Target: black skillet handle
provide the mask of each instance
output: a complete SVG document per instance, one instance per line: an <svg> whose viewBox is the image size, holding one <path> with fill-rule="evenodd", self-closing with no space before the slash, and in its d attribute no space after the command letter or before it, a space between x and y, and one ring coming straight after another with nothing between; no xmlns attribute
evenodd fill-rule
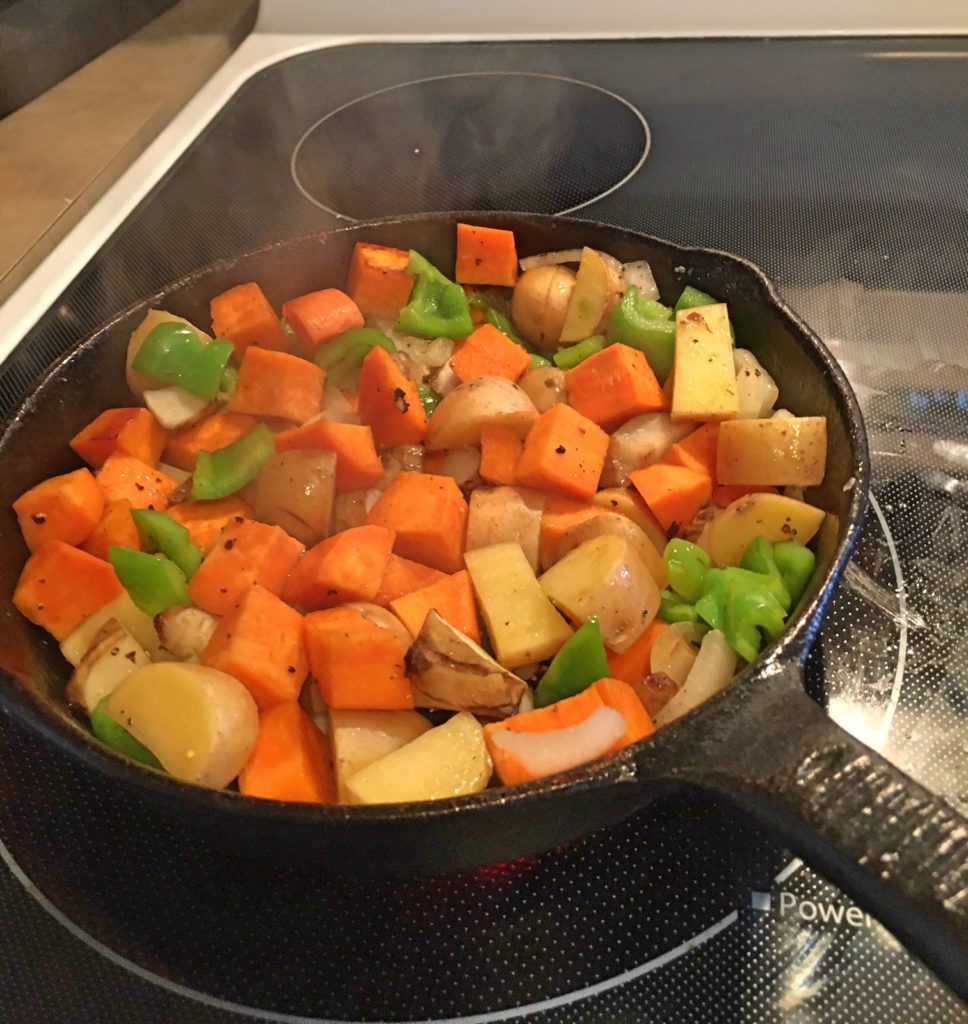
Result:
<svg viewBox="0 0 968 1024"><path fill-rule="evenodd" d="M804 691L801 664L767 663L760 677L737 682L724 696L730 708L701 708L693 717L697 730L694 762L681 771L666 771L727 797L781 836L786 845L870 912L962 998L968 1000L968 821L947 804L837 725Z"/></svg>

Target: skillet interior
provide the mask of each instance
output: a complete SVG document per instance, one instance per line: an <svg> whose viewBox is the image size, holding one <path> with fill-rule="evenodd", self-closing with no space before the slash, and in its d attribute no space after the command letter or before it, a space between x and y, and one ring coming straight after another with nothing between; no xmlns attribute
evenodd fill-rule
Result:
<svg viewBox="0 0 968 1024"><path fill-rule="evenodd" d="M0 702L51 740L117 778L180 809L194 807L193 823L217 833L230 820L272 846L285 833L318 849L326 846L341 863L359 840L387 849L411 838L430 870L504 858L550 846L616 820L632 810L621 788L609 784L628 779L629 759L621 755L543 782L451 801L386 808L311 807L256 801L186 785L124 761L99 746L69 713L62 696L67 670L55 643L19 615L9 601L26 553L10 504L19 494L42 479L78 465L66 443L99 409L130 403L122 366L127 338L149 307L162 307L205 326L210 296L241 281L258 280L275 306L294 295L326 286L342 286L354 242L361 239L418 250L443 267L453 266L455 214L434 214L388 220L282 243L197 272L126 311L82 343L48 373L7 426L0 441L0 458L5 469L0 480L0 668L9 677L0 691ZM858 409L842 375L816 337L787 311L761 274L744 260L707 250L689 250L637 233L571 219L495 213L462 215L467 219L515 229L520 255L590 244L623 260L648 258L665 299L674 295L688 281L728 302L740 343L752 350L780 385L782 404L796 413L827 416L829 443L828 471L824 485L810 497L838 518L826 554L826 570L811 600L776 647L795 659L818 622L823 598L833 584L857 528L866 482L866 453ZM473 812L475 827L435 837L411 826L459 817L466 823ZM566 816L534 816L530 804L552 799L566 793L573 812ZM688 744L688 723L674 727Z"/></svg>

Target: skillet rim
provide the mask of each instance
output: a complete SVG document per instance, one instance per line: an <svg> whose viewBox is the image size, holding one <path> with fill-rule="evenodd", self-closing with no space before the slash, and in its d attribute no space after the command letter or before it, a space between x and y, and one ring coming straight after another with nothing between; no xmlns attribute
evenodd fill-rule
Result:
<svg viewBox="0 0 968 1024"><path fill-rule="evenodd" d="M804 353L816 363L846 414L854 480L849 508L826 573L810 601L802 607L779 639L739 673L730 684L700 707L710 709L738 687L775 672L781 667L802 665L834 589L861 531L870 483L870 466L866 432L860 406L844 372L820 337L789 307L770 278L758 265L736 254L709 247L686 246L630 228L582 218L515 211L431 211L429 212L381 217L278 241L200 266L117 313L79 341L36 377L26 398L0 424L0 452L25 413L32 409L52 378L138 308L150 308L207 275L232 269L242 260L315 240L325 245L330 237L351 234L374 227L471 219L498 227L510 220L548 225L584 226L622 236L628 241L666 250L685 266L691 258L715 259L748 275ZM230 790L215 790L182 781L128 759L104 747L68 713L54 711L52 703L27 688L13 675L0 669L0 678L13 683L20 700L0 686L0 706L22 723L86 765L134 789L143 789L171 804L183 804L265 824L319 827L333 824L348 828L440 819L552 797L560 793L636 781L635 755L652 741L648 737L612 755L536 781L438 800L364 806L335 804L319 805L251 798ZM668 727L684 733L699 707Z"/></svg>

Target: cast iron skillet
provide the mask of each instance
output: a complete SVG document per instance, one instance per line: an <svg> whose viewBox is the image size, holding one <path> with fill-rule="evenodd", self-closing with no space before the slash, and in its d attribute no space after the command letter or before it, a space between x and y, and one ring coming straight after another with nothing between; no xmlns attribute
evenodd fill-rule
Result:
<svg viewBox="0 0 968 1024"><path fill-rule="evenodd" d="M687 249L638 233L571 219L504 213L419 215L381 221L277 244L200 270L127 310L76 347L52 368L6 425L0 440L0 673L0 704L38 734L127 785L210 840L265 856L314 857L322 866L347 870L364 863L368 872L436 873L506 860L548 849L623 819L661 792L707 790L738 804L870 911L962 996L968 996L968 823L944 803L838 727L804 691L802 670L807 651L859 531L869 480L868 452L859 408L847 380L821 341L787 309L761 271L741 259L711 250ZM121 759L97 744L70 715L62 697L67 670L55 644L14 610L9 599L26 554L10 505L17 496L42 479L76 466L66 443L98 410L131 402L122 374L127 336L152 306L207 324L209 297L239 282L258 280L277 307L288 297L326 286L342 286L353 245L359 239L420 251L444 268L453 266L456 219L514 229L521 255L591 244L624 260L648 258L666 299L689 282L727 302L737 335L780 384L783 405L795 413L827 416L829 442L828 477L811 497L831 514L819 540L820 568L807 601L783 637L722 694L658 735L605 760L533 784L440 802L369 808L320 807L251 800L184 784Z"/></svg>

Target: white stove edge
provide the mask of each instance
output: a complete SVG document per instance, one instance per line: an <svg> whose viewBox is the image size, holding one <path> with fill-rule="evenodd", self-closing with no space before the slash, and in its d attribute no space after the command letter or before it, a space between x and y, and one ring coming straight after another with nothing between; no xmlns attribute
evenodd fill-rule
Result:
<svg viewBox="0 0 968 1024"><path fill-rule="evenodd" d="M316 35L305 32L275 33L264 30L270 25L288 23L297 9L330 9L331 5L291 0L264 0L256 29L101 198L0 307L0 362L4 361L91 258L248 78L271 64L299 53L339 46L379 42L511 41L580 38L678 38L717 35L790 35L819 34L791 28L774 32L712 31L711 26L723 24L722 16L712 20L695 17L698 10L713 11L715 0L694 4L690 12L694 31L668 25L640 31L627 28L611 33L580 29L581 21L576 19L574 32L539 30L514 33L488 31L410 35L394 34L392 27L381 33ZM933 0L930 8L937 8L937 32L955 34L956 8L964 1ZM931 34L927 22L911 30L910 19L900 17L905 0L878 5L895 12L894 27L880 34ZM596 22L602 24L601 10L614 11L616 23L628 24L635 4L598 0ZM947 53L941 40L936 51L915 55L899 51L897 56L922 56L926 59L963 55ZM437 11L444 23L442 3L425 0L425 11ZM557 7L575 14L580 4L564 0ZM492 8L506 13L511 7L502 0L492 0ZM526 23L536 20L529 4L517 4L528 11ZM383 4L370 0L369 7L375 13ZM822 0L820 8L833 10L835 4ZM789 19L778 17L762 24L778 24ZM849 30L840 29L829 34L851 34ZM859 29L852 34L877 34ZM853 10L865 8L867 4L854 4ZM624 21L618 10L625 6Z"/></svg>

